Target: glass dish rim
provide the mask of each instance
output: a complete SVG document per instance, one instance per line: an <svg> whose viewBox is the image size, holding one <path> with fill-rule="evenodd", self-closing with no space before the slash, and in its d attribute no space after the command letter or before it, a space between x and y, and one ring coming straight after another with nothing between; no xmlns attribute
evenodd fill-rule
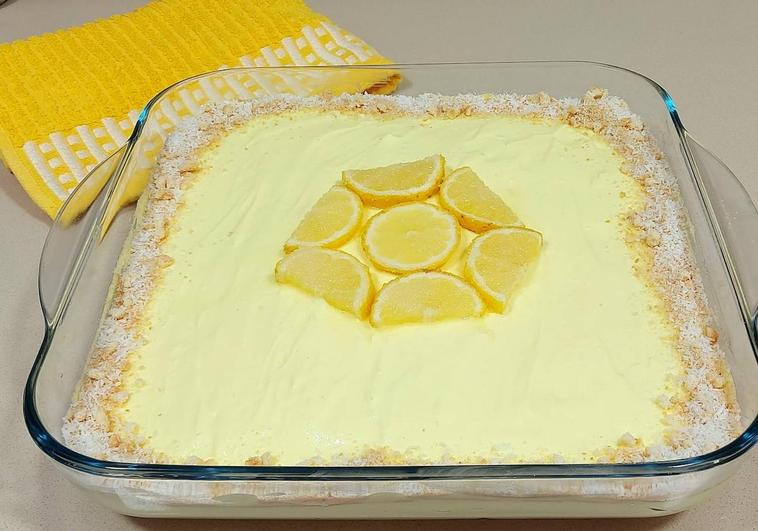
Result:
<svg viewBox="0 0 758 531"><path fill-rule="evenodd" d="M129 463L97 459L78 453L57 440L46 428L37 411L35 393L37 380L56 329L57 319L50 323L46 318L44 336L24 387L23 410L26 425L31 437L44 453L60 464L77 471L103 477L135 479L212 480L242 481L259 480L299 481L430 480L485 479L565 479L649 477L674 476L701 471L732 461L749 450L758 440L758 415L739 436L723 447L708 453L688 458L640 463L602 464L506 464L484 465L458 464L450 465L296 466L184 465ZM661 97L676 130L689 171L701 195L705 193L696 176L697 171L686 141L690 136L681 121L673 98L661 85L644 75L627 68L595 61L539 61L454 62L416 63L377 65L338 65L230 68L223 71L280 71L288 69L326 70L395 69L401 70L449 67L548 66L582 65L610 69L635 76L647 82ZM121 160L110 179L111 184L122 170L143 130L152 108L164 95L182 84L221 72L217 70L196 75L179 81L158 92L145 106L140 113L133 131L124 147L96 166L90 174L124 151ZM754 333L750 324L750 312L738 294L738 302L745 317L753 351L758 356ZM730 265L726 263L733 289L738 292ZM86 176L60 208L62 213ZM46 247L54 226L59 222L60 212L45 240ZM724 242L717 239L720 251L724 254ZM40 306L45 310L40 289ZM723 164L714 154L708 154ZM733 174L737 185L742 186Z"/></svg>

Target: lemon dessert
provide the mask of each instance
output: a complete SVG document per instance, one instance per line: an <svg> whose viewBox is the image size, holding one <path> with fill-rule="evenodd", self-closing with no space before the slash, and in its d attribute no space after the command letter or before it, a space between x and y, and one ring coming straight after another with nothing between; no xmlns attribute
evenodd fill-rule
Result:
<svg viewBox="0 0 758 531"><path fill-rule="evenodd" d="M687 237L686 217L672 175L649 133L624 102L596 88L582 98L558 100L544 95L274 97L257 101L210 105L170 136L138 208L131 235L122 254L92 353L63 425L64 439L77 451L100 458L141 462L247 465L640 462L697 455L724 445L739 432L739 414L732 384Z"/></svg>

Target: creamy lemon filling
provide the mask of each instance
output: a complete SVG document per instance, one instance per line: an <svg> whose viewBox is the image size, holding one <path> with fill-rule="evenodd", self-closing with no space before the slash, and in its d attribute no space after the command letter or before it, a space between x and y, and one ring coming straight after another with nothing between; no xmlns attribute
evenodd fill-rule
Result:
<svg viewBox="0 0 758 531"><path fill-rule="evenodd" d="M179 462L191 456L237 465L254 455L272 454L280 465L357 454L368 448L386 447L437 462L468 458L538 460L557 454L570 461L584 461L603 446L613 446L627 432L647 445L662 443L664 412L656 403L659 396L675 394L673 379L682 372L669 324L651 287L632 270L639 254L626 241L625 215L641 206L644 194L636 182L620 171L621 159L599 135L562 124L501 115L450 118L378 117L346 112L300 111L257 118L225 135L203 153L200 170L184 197L162 251L174 259L154 290L145 315L144 344L131 353L122 386L130 398L113 413L136 426L149 448ZM310 296L275 282L272 267L283 255L282 246L309 208L349 168L368 168L417 159L443 152L449 167L470 166L526 223L544 235L542 254L527 286L518 293L507 312L475 319L377 329ZM460 250L444 269L460 274ZM365 261L357 240L344 248ZM376 287L391 278L373 270Z"/></svg>

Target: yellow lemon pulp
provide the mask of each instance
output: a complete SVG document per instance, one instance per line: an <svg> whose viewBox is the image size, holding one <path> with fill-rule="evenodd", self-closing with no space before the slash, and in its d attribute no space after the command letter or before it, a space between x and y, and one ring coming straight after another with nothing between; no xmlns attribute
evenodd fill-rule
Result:
<svg viewBox="0 0 758 531"><path fill-rule="evenodd" d="M474 171L468 167L463 167L457 169L445 178L440 189L440 204L454 215L463 227L475 232L482 232L494 228L512 225L522 225L515 213L510 209L499 195L490 190Z"/></svg>
<svg viewBox="0 0 758 531"><path fill-rule="evenodd" d="M437 321L481 316L485 308L481 299L475 290L463 280L449 273L435 272L420 272L399 277L384 285L378 294L370 315L371 323L377 327L400 324Z"/></svg>
<svg viewBox="0 0 758 531"><path fill-rule="evenodd" d="M346 170L342 172L343 183L356 192L366 204L377 207L384 207L403 202L422 200L436 193L444 174L444 158L440 155L434 155L417 161L394 164L382 167L358 170Z"/></svg>
<svg viewBox="0 0 758 531"><path fill-rule="evenodd" d="M367 267L351 255L341 251L306 247L294 251L277 263L275 274L276 280L281 283L291 284L310 294L322 298L334 307L354 314L362 318L366 316L374 291Z"/></svg>
<svg viewBox="0 0 758 531"><path fill-rule="evenodd" d="M285 250L289 252L294 249L305 246L339 247L351 239L358 229L362 220L362 205L358 196L343 186L334 186L320 198L305 216L289 239L285 244Z"/></svg>
<svg viewBox="0 0 758 531"><path fill-rule="evenodd" d="M148 446L178 462L193 455L222 464L243 464L247 458L269 452L283 465L293 465L318 456L325 461L376 446L415 451L425 459L441 462L450 457L535 461L559 454L569 462L586 462L594 449L614 445L625 431L653 446L663 440L664 415L655 398L673 392L672 384L682 373L665 314L651 288L631 270L638 253L626 244L623 217L645 200L635 180L620 170L621 159L599 135L557 122L495 115L453 118L373 117L356 113L302 112L258 118L220 138L203 156L200 170L162 250L176 259L156 289L145 312L144 344L131 354L121 385L130 397L117 413L138 427ZM401 160L414 160L443 152L451 167L467 165L475 169L494 192L503 197L524 222L545 234L545 243L528 284L513 300L507 315L374 329L316 299L275 283L272 265L282 258L282 245L304 214L339 177L340 169L379 167ZM463 275L462 251L473 236L465 231L464 240L442 270ZM341 249L363 257L358 237ZM374 273L377 287L391 279L389 274Z"/></svg>
<svg viewBox="0 0 758 531"><path fill-rule="evenodd" d="M474 239L467 250L464 268L464 277L476 287L491 307L499 312L503 312L509 299L517 288L522 284L539 256L542 245L542 235L538 232L530 229L514 227L493 230L485 233Z"/></svg>
<svg viewBox="0 0 758 531"><path fill-rule="evenodd" d="M433 205L426 203L408 203L392 207L377 214L367 222L363 236L363 246L366 253L376 266L387 271L398 273L436 269L448 260L457 247L460 236L460 230L455 218Z"/></svg>

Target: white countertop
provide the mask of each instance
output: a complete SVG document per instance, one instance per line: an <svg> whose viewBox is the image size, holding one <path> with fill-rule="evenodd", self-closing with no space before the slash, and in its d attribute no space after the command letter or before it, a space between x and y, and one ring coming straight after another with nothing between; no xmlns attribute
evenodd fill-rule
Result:
<svg viewBox="0 0 758 531"><path fill-rule="evenodd" d="M621 65L643 73L666 87L676 100L684 123L697 139L725 160L758 203L758 176L755 171L758 149L758 70L755 56L758 52L758 2L751 0L706 3L682 0L662 2L537 1L505 2L494 0L415 0L354 1L310 0L311 6L360 36L397 62L575 59L591 60ZM36 292L37 263L49 220L27 197L10 173L0 166L0 415L0 529L240 529L254 526L258 529L354 529L355 522L236 522L139 520L110 513L70 485L31 441L24 425L21 410L22 387L42 337L43 325ZM758 529L758 504L754 486L758 481L758 453L755 449L739 471L715 496L696 508L679 515L643 520L468 522L473 529L602 529L613 525L615 529ZM0 43L129 10L145 3L140 0L65 0L11 0L0 9ZM462 522L363 522L362 529L456 529Z"/></svg>

